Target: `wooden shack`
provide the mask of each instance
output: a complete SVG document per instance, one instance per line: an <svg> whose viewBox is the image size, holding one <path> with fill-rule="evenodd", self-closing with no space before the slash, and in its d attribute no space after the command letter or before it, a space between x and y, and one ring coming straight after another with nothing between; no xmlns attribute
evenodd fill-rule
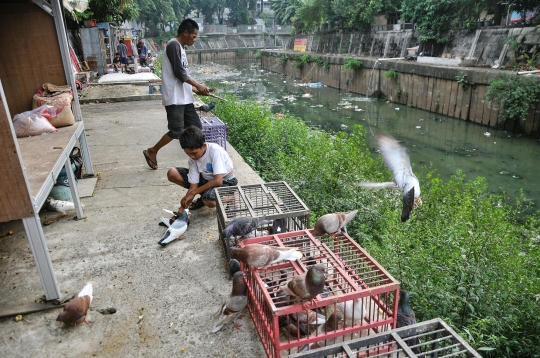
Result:
<svg viewBox="0 0 540 358"><path fill-rule="evenodd" d="M22 219L47 301L58 301L62 299L48 251L46 239L40 222L39 211L47 198L61 170L66 169L73 199L76 208L77 218L83 218L83 213L69 156L74 146L79 142L87 175L94 174L86 139L84 126L79 105L64 23L62 6L59 0L44 1L40 0L9 0L0 2L0 87L0 183L0 222ZM11 117L22 112L32 110L32 97L43 83L52 83L56 85L70 85L74 94L72 106L76 121L74 125L61 128L56 132L34 137L16 138Z"/></svg>

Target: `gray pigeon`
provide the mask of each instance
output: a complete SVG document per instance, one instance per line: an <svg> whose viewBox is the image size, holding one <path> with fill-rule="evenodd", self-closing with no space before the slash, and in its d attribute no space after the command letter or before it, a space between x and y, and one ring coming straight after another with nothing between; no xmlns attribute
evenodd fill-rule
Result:
<svg viewBox="0 0 540 358"><path fill-rule="evenodd" d="M391 188L400 189L403 193L403 206L401 216L401 222L407 221L410 217L413 209L416 205L415 200L421 205L422 201L420 197L420 189L419 182L412 170L409 157L406 149L398 143L396 139L385 133L380 133L376 137L381 154L386 167L392 172L393 182L371 183L357 183L358 186L369 188Z"/></svg>
<svg viewBox="0 0 540 358"><path fill-rule="evenodd" d="M80 292L80 293L64 306L63 311L58 315L57 320L62 322L66 324L74 324L84 322L86 322L86 318L87 312L92 301L93 288L92 283L87 283Z"/></svg>
<svg viewBox="0 0 540 358"><path fill-rule="evenodd" d="M240 314L247 304L247 286L244 280L245 273L239 271L234 274L232 291L226 301L222 306L220 310L220 315L216 324L211 333L217 333L226 323L234 321ZM238 324L234 324L234 327L238 328Z"/></svg>
<svg viewBox="0 0 540 358"><path fill-rule="evenodd" d="M324 288L326 279L325 274L325 267L319 263L309 268L308 271L300 275L294 277L280 286L280 290L284 291L287 294L292 297L296 297L304 301L314 300L316 296L322 292Z"/></svg>
<svg viewBox="0 0 540 358"><path fill-rule="evenodd" d="M231 257L255 268L261 268L265 269L272 264L284 260L294 261L302 258L302 253L295 248L290 248L276 247L259 244L249 244L242 248L231 248Z"/></svg>
<svg viewBox="0 0 540 358"><path fill-rule="evenodd" d="M229 238L233 235L236 239L240 236L244 236L249 234L258 227L264 225L269 224L272 220L260 219L257 217L243 217L239 218L236 218L230 221L228 225L224 229L222 232L222 238Z"/></svg>
<svg viewBox="0 0 540 358"><path fill-rule="evenodd" d="M400 289L398 308L397 323L397 328L408 326L416 323L416 319L414 311L411 308L409 304L409 295L406 290ZM409 346L414 346L419 344L418 338L412 338L414 339L405 340ZM410 348L416 354L421 354L419 347Z"/></svg>
<svg viewBox="0 0 540 358"><path fill-rule="evenodd" d="M164 235L158 242L159 245L164 246L177 239L182 241L181 235L185 233L188 227L189 223L189 209L185 209L182 213L174 212L167 210L163 210L176 216L175 221L169 225L170 219L161 218L162 223L163 223L169 227L167 231Z"/></svg>
<svg viewBox="0 0 540 358"><path fill-rule="evenodd" d="M208 103L196 108L198 110L205 111L203 112L208 112L212 110L215 107L216 103L212 101L213 102Z"/></svg>
<svg viewBox="0 0 540 358"><path fill-rule="evenodd" d="M358 211L358 210L347 212L340 212L328 214L321 216L317 221L314 228L313 235L317 236L321 236L325 234L336 234L341 233L342 229L346 234L346 225L354 218Z"/></svg>
<svg viewBox="0 0 540 358"><path fill-rule="evenodd" d="M233 277L235 273L240 271L240 265L239 261L235 259L231 259L229 262L229 272L231 277Z"/></svg>

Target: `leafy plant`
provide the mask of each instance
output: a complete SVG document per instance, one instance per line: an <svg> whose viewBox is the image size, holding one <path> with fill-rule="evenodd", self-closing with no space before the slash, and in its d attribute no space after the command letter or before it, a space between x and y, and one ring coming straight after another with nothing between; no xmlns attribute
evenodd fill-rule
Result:
<svg viewBox="0 0 540 358"><path fill-rule="evenodd" d="M456 79L459 85L464 91L467 90L470 85L470 84L467 79L467 75L463 72L461 71L456 77Z"/></svg>
<svg viewBox="0 0 540 358"><path fill-rule="evenodd" d="M319 55L315 55L314 57L313 55L312 61L316 63L320 66L323 66L324 63L322 59Z"/></svg>
<svg viewBox="0 0 540 358"><path fill-rule="evenodd" d="M390 79L394 79L394 80L398 78L398 72L393 69L390 69L384 73L384 77Z"/></svg>
<svg viewBox="0 0 540 358"><path fill-rule="evenodd" d="M257 60L258 60L262 58L262 54L261 50L256 50L253 54L253 58Z"/></svg>
<svg viewBox="0 0 540 358"><path fill-rule="evenodd" d="M287 60L288 60L286 55L285 54L281 54L280 58L279 56L279 61L280 65L284 66L287 62Z"/></svg>
<svg viewBox="0 0 540 358"><path fill-rule="evenodd" d="M329 70L330 69L330 65L329 62L325 62L327 61L323 62L323 67L325 70Z"/></svg>
<svg viewBox="0 0 540 358"><path fill-rule="evenodd" d="M530 55L527 53L523 53L523 57L524 57L527 63L527 66L528 70L534 70L535 68L535 61L537 56L539 52L535 52L531 55Z"/></svg>
<svg viewBox="0 0 540 358"><path fill-rule="evenodd" d="M500 73L492 80L486 94L486 98L491 101L492 100L498 101L502 106L505 119L526 120L529 108L540 100L540 82L533 77L528 77L516 75L509 75L505 73Z"/></svg>
<svg viewBox="0 0 540 358"><path fill-rule="evenodd" d="M241 56L246 54L249 53L249 49L245 48L238 48L234 50L236 51L235 52L236 56Z"/></svg>
<svg viewBox="0 0 540 358"><path fill-rule="evenodd" d="M343 69L346 70L348 69L357 70L361 69L363 65L361 61L352 57L348 56L346 56L345 59L345 64L343 65Z"/></svg>
<svg viewBox="0 0 540 358"><path fill-rule="evenodd" d="M297 68L302 69L305 64L310 62L310 55L306 55L308 54L300 56L299 55L295 56L294 60L293 61L293 65Z"/></svg>
<svg viewBox="0 0 540 358"><path fill-rule="evenodd" d="M394 93L396 98L399 100L402 94L402 90L400 86L398 85L397 84L394 88Z"/></svg>
<svg viewBox="0 0 540 358"><path fill-rule="evenodd" d="M163 53L160 53L157 58L155 58L153 63L154 73L157 77L161 78L162 74L162 61Z"/></svg>

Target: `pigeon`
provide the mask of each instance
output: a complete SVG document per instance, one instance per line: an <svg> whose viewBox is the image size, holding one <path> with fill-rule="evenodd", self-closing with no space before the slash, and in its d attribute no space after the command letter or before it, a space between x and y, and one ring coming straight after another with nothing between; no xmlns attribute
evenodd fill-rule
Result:
<svg viewBox="0 0 540 358"><path fill-rule="evenodd" d="M229 272L231 277L233 277L235 273L240 271L240 265L239 261L235 259L231 259L229 262Z"/></svg>
<svg viewBox="0 0 540 358"><path fill-rule="evenodd" d="M79 293L78 295L65 305L63 311L58 315L57 320L62 322L66 324L74 324L84 322L86 322L86 316L93 297L92 295L93 291L92 283L87 283Z"/></svg>
<svg viewBox="0 0 540 358"><path fill-rule="evenodd" d="M297 321L290 315L286 315L284 316L279 316L278 320L279 326L283 328L286 336L290 338L291 337L295 337L306 336L310 333L305 323L301 323Z"/></svg>
<svg viewBox="0 0 540 358"><path fill-rule="evenodd" d="M158 242L159 245L164 246L177 239L182 241L181 235L185 233L189 225L189 209L185 209L182 213L174 212L165 209L163 210L177 216L173 223L169 225L170 219L161 218L161 222L169 226L168 230L164 235Z"/></svg>
<svg viewBox="0 0 540 358"><path fill-rule="evenodd" d="M66 216L66 211L73 210L75 210L75 206L73 202L58 200L57 200L52 197L48 197L46 200L45 205L45 209L48 211L54 211L62 213L59 216L60 218Z"/></svg>
<svg viewBox="0 0 540 358"><path fill-rule="evenodd" d="M406 290L400 289L398 308L397 321L397 328L408 326L416 323L416 318L414 312L409 305L409 295ZM414 346L419 344L418 338L416 337L408 340L406 338L405 340L409 346ZM419 347L415 347L410 349L416 354L421 353Z"/></svg>
<svg viewBox="0 0 540 358"><path fill-rule="evenodd" d="M245 235L241 238L246 239L247 239L264 236L268 235L268 230L254 230L249 233Z"/></svg>
<svg viewBox="0 0 540 358"><path fill-rule="evenodd" d="M307 311L303 311L296 313L291 314L292 317L297 321L301 323L309 323L310 325L315 324L322 324L326 322L326 317L323 315L316 312L312 310L305 310Z"/></svg>
<svg viewBox="0 0 540 358"><path fill-rule="evenodd" d="M272 224L271 231L270 233L272 234L276 234L283 233L288 231L287 226L287 219L283 218L279 218L281 219L275 219Z"/></svg>
<svg viewBox="0 0 540 358"><path fill-rule="evenodd" d="M356 298L356 299L343 302L338 302L337 306L344 316L344 319L352 325L358 322L362 323L363 319L367 316L368 313L363 303L362 298Z"/></svg>
<svg viewBox="0 0 540 358"><path fill-rule="evenodd" d="M198 110L205 111L203 112L208 112L212 110L215 107L216 103L212 101L213 102L208 103L196 108Z"/></svg>
<svg viewBox="0 0 540 358"><path fill-rule="evenodd" d="M319 325L316 332L311 336L318 336L323 335L329 332L334 331L337 329L340 321L343 321L343 315L339 312L333 312L330 316L323 324ZM336 343L336 338L329 339L317 342L303 346L300 351L303 352L308 350L312 350Z"/></svg>
<svg viewBox="0 0 540 358"><path fill-rule="evenodd" d="M341 233L342 229L347 234L346 225L354 218L358 211L358 210L348 212L340 212L328 214L321 216L317 221L314 228L313 234L316 236L321 236L325 234L335 234Z"/></svg>
<svg viewBox="0 0 540 358"><path fill-rule="evenodd" d="M399 144L395 138L385 133L381 133L376 136L379 148L385 164L392 174L393 182L373 183L359 183L355 185L368 188L394 188L402 190L403 194L403 206L401 216L401 221L405 222L410 218L413 208L418 205L414 202L417 201L420 206L422 203L420 196L420 190L419 181L412 171L409 157L405 148Z"/></svg>
<svg viewBox="0 0 540 358"><path fill-rule="evenodd" d="M239 218L236 218L230 221L228 225L224 229L222 232L222 237L229 238L233 235L236 239L239 236L243 236L247 235L261 225L265 225L271 222L270 220L260 219L257 217L243 217Z"/></svg>
<svg viewBox="0 0 540 358"><path fill-rule="evenodd" d="M222 306L220 310L220 315L217 322L212 331L212 333L218 332L226 323L234 321L240 314L247 304L247 286L244 280L245 274L240 271L234 274L232 291L226 301ZM234 327L239 328L238 324L234 324Z"/></svg>
<svg viewBox="0 0 540 358"><path fill-rule="evenodd" d="M283 260L295 261L302 258L302 253L295 248L276 247L259 244L249 244L242 248L231 248L231 257L255 268L261 268L265 269L270 265Z"/></svg>
<svg viewBox="0 0 540 358"><path fill-rule="evenodd" d="M314 300L317 295L321 293L324 288L326 279L325 274L325 267L319 263L311 267L304 273L294 277L290 280L283 283L280 287L280 289L290 296L298 298L304 301Z"/></svg>

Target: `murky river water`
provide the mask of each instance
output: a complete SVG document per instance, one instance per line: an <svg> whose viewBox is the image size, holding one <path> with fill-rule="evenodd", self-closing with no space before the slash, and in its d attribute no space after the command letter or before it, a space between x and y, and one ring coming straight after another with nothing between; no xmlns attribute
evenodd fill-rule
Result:
<svg viewBox="0 0 540 358"><path fill-rule="evenodd" d="M526 199L534 203L533 207L540 208L540 141L487 127L418 109L366 98L362 95L340 91L329 87L313 88L287 77L260 69L257 65L245 64L234 66L219 65L205 66L198 66L192 70L194 77L213 87L218 88L220 93L233 93L242 98L253 98L259 101L266 101L276 113L288 112L301 118L309 125L332 131L349 130L356 124L362 124L370 136L380 130L386 131L394 136L408 148L414 171L427 171L430 166L446 181L457 169L461 169L470 179L481 176L486 178L491 192L496 193L506 192L510 198L518 197L520 189L523 189ZM370 145L374 146L374 141L369 139Z"/></svg>

